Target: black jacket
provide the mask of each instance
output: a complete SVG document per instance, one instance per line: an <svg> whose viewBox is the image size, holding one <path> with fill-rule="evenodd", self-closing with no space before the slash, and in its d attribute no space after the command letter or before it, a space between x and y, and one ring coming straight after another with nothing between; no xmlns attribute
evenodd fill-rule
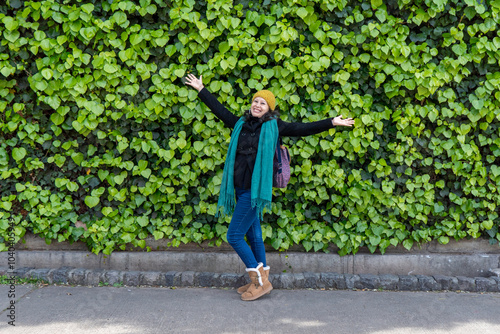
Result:
<svg viewBox="0 0 500 334"><path fill-rule="evenodd" d="M252 174L256 158L262 123L259 122L259 118L251 116L249 120L244 123L239 137L235 161L234 178L235 187L250 189ZM330 118L319 121L307 123L291 123L283 121L278 118L277 122L280 136L306 136L316 134L327 130L334 127ZM230 112L204 87L198 94L201 99L219 119L223 121L226 127L233 128L240 117L237 116Z"/></svg>

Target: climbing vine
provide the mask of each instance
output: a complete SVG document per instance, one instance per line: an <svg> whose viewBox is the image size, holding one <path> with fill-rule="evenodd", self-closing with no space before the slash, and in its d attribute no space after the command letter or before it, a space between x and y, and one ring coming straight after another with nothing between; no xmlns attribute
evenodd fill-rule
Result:
<svg viewBox="0 0 500 334"><path fill-rule="evenodd" d="M499 242L500 170L500 1L452 0L322 0L240 1L150 0L130 1L54 0L32 1L8 0L0 6L0 243L0 250L5 250L6 233L12 220L17 242L28 230L48 241L84 241L93 252L108 254L129 244L144 248L147 236L170 239L172 245L209 240L219 246L225 239L229 219L214 217L230 130L225 128L180 79L188 73L202 75L209 90L237 115L250 106L252 92L265 88L274 91L283 120L308 122L341 115L357 119L353 129L337 129L304 138L283 138L292 153L292 178L287 190L275 189L275 207L262 221L265 242L282 251L296 244L317 252L337 245L340 254L355 253L362 247L383 252L391 245L410 248L416 243L482 237Z"/></svg>

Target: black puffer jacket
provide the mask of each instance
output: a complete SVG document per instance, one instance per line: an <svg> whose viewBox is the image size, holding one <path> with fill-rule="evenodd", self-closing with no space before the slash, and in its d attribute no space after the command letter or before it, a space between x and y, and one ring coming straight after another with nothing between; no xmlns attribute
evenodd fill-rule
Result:
<svg viewBox="0 0 500 334"><path fill-rule="evenodd" d="M259 122L259 118L251 116L244 124L239 137L235 161L234 178L234 183L236 187L247 189L251 189L251 180L258 147L262 123ZM330 118L319 121L307 123L290 123L278 119L277 122L280 136L306 136L316 134L327 130L334 127ZM204 87L198 94L201 99L219 119L223 121L226 127L233 128L240 117L237 116L230 112Z"/></svg>

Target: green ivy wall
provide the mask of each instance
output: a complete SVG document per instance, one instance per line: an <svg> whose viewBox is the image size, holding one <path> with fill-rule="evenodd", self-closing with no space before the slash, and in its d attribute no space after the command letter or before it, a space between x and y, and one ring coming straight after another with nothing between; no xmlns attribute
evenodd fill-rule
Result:
<svg viewBox="0 0 500 334"><path fill-rule="evenodd" d="M363 246L374 252L402 244L406 248L433 240L446 244L450 239L487 238L493 243L499 243L500 166L500 0L392 0L350 1L346 0L216 1L175 0L105 1L53 0L33 1L9 0L0 5L0 249L5 250L11 222L16 243L28 230L50 242L83 240L93 252L108 254L129 244L144 248L147 236L171 239L171 245L209 240L216 246L224 242L229 220L214 218L222 172L230 133L197 98L197 92L182 84L180 78L190 72L202 76L209 90L237 115L250 106L252 92L266 87L275 93L283 120L308 122L339 115L356 118L354 129L284 140L292 153L292 178L287 190L275 189L275 208L265 216L262 226L266 243L281 251L298 244L314 252L338 245L340 255L355 253Z"/></svg>

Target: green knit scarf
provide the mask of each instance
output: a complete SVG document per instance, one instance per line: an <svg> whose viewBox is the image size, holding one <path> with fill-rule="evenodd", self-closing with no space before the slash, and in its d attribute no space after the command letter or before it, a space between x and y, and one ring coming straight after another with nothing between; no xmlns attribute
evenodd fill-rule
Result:
<svg viewBox="0 0 500 334"><path fill-rule="evenodd" d="M251 182L251 202L252 208L256 208L259 218L262 219L264 209L271 210L272 197L273 171L273 160L275 153L279 133L276 119L262 123L262 125L257 154ZM244 116L236 123L229 144L228 153L225 161L216 216L217 218L220 211L224 215L231 215L234 211L236 203L234 188L234 168L238 139L244 122Z"/></svg>

